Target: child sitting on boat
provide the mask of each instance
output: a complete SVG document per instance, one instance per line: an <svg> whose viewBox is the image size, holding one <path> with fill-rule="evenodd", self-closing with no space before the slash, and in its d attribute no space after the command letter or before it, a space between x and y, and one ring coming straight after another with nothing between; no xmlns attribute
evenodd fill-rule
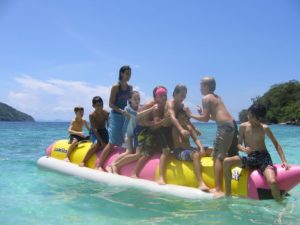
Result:
<svg viewBox="0 0 300 225"><path fill-rule="evenodd" d="M91 139L92 143L93 143L91 147L88 151L82 163L79 164L79 166L86 166L87 161L89 160L92 155L100 149L103 149L108 143L109 137L108 132L106 127L108 122L109 113L105 110L103 108L103 101L101 97L99 96L95 96L92 100L92 105L95 110L89 115L90 125L91 123Z"/></svg>
<svg viewBox="0 0 300 225"><path fill-rule="evenodd" d="M125 137L126 151L119 156L110 166L109 165L107 171L114 173L119 174L119 168L125 165L135 161L139 159L140 155L140 150L139 148L136 152L137 142L137 137L138 129L137 125L138 119L140 119L145 116L151 112L154 106L150 108L143 111L138 111L140 103L140 95L138 91L132 91L128 100L129 106L126 107L125 110L127 112L125 122L123 126L123 133L125 133Z"/></svg>
<svg viewBox="0 0 300 225"><path fill-rule="evenodd" d="M192 147L189 140L189 136L179 135L179 130L174 127L172 131L174 139L174 153L175 157L179 160L186 161L193 161L194 170L198 183L199 190L205 191L209 191L209 189L203 181L201 170L201 166L200 161L201 157L206 156L204 148L202 144L198 138L198 133L186 113L182 108L177 114L177 119L182 128L188 131L193 140L197 147L197 148Z"/></svg>
<svg viewBox="0 0 300 225"><path fill-rule="evenodd" d="M225 158L224 163L225 182L226 190L226 195L229 196L231 195L231 168L236 166L241 167L246 167L252 169L257 169L263 174L267 181L270 187L273 198L278 201L281 199L280 191L277 185L276 179L276 175L271 157L266 147L265 140L265 134L269 137L277 151L282 161L282 165L286 170L289 169L286 158L281 146L276 139L268 126L260 122L260 119L264 117L266 113L266 109L261 105L254 103L248 110L248 122L243 123L240 125L238 141L238 149L243 152L247 154L247 156L236 156Z"/></svg>
<svg viewBox="0 0 300 225"><path fill-rule="evenodd" d="M138 135L138 147L137 151L141 151L141 156L137 162L132 174L132 177L136 178L147 161L155 152L162 152L161 157L165 157L166 154L169 154L170 149L168 145L167 140L163 131L163 127L169 123L169 116L167 116L165 109L166 109L167 95L167 89L162 86L157 86L153 91L154 100L144 106L143 110L153 107L150 113L146 116L139 120L139 125L142 127ZM161 163L162 162L160 159L159 172L159 181L163 175Z"/></svg>
<svg viewBox="0 0 300 225"><path fill-rule="evenodd" d="M89 136L85 137L85 135L83 131L83 127L84 125L89 132L90 130L89 126L87 123L85 119L83 119L84 109L84 108L80 106L76 106L74 109L75 114L75 118L72 120L68 129L69 135L70 133L69 142L71 145L70 144L67 154L67 158L66 156L65 161L70 162L70 156L73 151L80 141L89 140Z"/></svg>

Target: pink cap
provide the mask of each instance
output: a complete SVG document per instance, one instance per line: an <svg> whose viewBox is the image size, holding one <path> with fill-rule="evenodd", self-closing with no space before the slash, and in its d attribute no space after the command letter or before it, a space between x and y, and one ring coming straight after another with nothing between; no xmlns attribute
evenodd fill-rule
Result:
<svg viewBox="0 0 300 225"><path fill-rule="evenodd" d="M167 90L165 88L161 87L157 89L155 93L155 97L159 97L164 94L167 94Z"/></svg>

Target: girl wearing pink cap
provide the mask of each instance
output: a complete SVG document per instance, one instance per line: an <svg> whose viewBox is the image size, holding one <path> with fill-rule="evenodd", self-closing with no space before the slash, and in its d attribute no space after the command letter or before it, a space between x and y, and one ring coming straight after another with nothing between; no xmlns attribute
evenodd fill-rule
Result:
<svg viewBox="0 0 300 225"><path fill-rule="evenodd" d="M160 168L159 175L158 183L164 183L163 174L165 166L165 161L166 157L169 153L168 141L164 133L164 128L169 122L170 117L166 115L167 89L164 86L157 86L153 91L154 100L144 106L143 110L148 108L153 107L152 112L147 116L142 119L137 123L142 127L138 135L138 148L141 153L141 156L137 163L132 175L132 177L138 177L139 173L144 166L147 160L156 152L162 152L159 168Z"/></svg>

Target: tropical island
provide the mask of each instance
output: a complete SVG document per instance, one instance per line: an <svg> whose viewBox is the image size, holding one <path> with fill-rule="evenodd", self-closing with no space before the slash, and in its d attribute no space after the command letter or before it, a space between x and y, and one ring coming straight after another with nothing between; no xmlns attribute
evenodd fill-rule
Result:
<svg viewBox="0 0 300 225"><path fill-rule="evenodd" d="M35 119L31 116L25 113L21 112L6 104L0 102L0 121L26 121L33 122L34 120Z"/></svg>
<svg viewBox="0 0 300 225"><path fill-rule="evenodd" d="M300 82L296 80L292 80L285 83L273 85L263 96L258 96L252 99L253 103L259 103L265 105L267 110L267 114L265 120L266 123L275 124L282 123L280 124L296 125L300 125ZM243 122L247 121L247 110L245 109L239 113L239 121Z"/></svg>

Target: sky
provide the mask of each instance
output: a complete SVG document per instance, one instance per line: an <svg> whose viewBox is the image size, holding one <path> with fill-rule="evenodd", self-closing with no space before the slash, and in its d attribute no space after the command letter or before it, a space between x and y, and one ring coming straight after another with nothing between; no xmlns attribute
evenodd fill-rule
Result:
<svg viewBox="0 0 300 225"><path fill-rule="evenodd" d="M151 100L153 87L160 85L168 87L170 99L176 84L185 84L188 88L188 95L184 103L192 109L201 104L202 98L199 88L200 79L205 76L213 76L217 83L216 93L221 96L231 114L238 120L238 113L251 105L251 99L262 95L269 90L272 85L294 80L300 80L300 1L296 0L187 0L153 0L149 1L131 0L85 0L55 0L51 1L29 0L0 0L0 101L28 114L41 121L71 120L74 116L73 108L77 105L85 106L86 118L93 109L91 101L94 96L100 95L104 100L105 108L109 110L108 103L111 86L117 82L119 68L123 65L131 65L132 75L130 82L142 95L142 103Z"/></svg>

